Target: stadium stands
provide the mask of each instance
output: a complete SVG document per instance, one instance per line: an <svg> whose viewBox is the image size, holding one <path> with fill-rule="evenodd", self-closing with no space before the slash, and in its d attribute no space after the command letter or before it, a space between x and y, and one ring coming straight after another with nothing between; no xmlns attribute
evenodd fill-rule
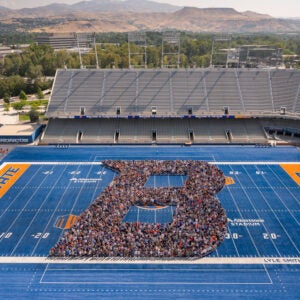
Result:
<svg viewBox="0 0 300 300"><path fill-rule="evenodd" d="M206 118L200 119L156 118L140 119L104 118L95 118L91 119L50 119L47 128L40 141L41 144L55 144L59 143L78 144L156 144L185 144L189 143L202 144L254 144L261 143L265 144L274 140L278 141L282 138L282 134L275 139L273 135L268 134L264 128L275 128L279 132L288 127L299 130L300 126L300 120L287 120L266 118L260 119L220 119ZM299 137L290 138L290 142L299 142Z"/></svg>
<svg viewBox="0 0 300 300"><path fill-rule="evenodd" d="M182 126L182 125L178 127L177 124L178 120L172 119L167 120L153 119L135 119L131 120L125 119L104 119L80 119L69 121L71 120L50 119L46 133L42 139L43 143L82 143L86 144L105 143L111 144L116 143L125 144L144 143L149 144L157 142L160 143L183 143L188 141L188 136L187 129ZM73 142L71 136L67 137L65 133L72 131L73 129ZM76 137L79 132L81 132L81 140L75 141ZM60 134L53 137L53 132L58 131ZM172 132L176 125L178 128L176 132Z"/></svg>
<svg viewBox="0 0 300 300"><path fill-rule="evenodd" d="M300 72L289 72L287 73L278 71L273 72L271 76L272 83L272 88L274 101L274 105L275 111L279 111L282 106L286 107L286 110L292 112L298 112L299 114L300 108L300 93L299 95L300 89ZM299 83L297 84L294 83ZM284 104L283 102L284 99Z"/></svg>
<svg viewBox="0 0 300 300"><path fill-rule="evenodd" d="M289 118L289 127L300 129L299 121L300 113L300 70L228 69L169 69L117 70L113 69L91 70L84 70L58 70L56 76L47 113L49 123L41 139L41 143L77 143L91 144L106 143L110 144L151 143L165 144L172 143L267 143L277 138L265 131L264 126L280 129L285 127L284 119ZM291 135L290 142L298 141L298 135Z"/></svg>
<svg viewBox="0 0 300 300"><path fill-rule="evenodd" d="M96 117L100 116L109 117L115 116L117 107L119 107L121 115L125 116L132 115L151 116L151 108L156 107L158 116L181 116L188 113L188 109L192 107L194 115L209 114L222 114L224 106L229 107L230 113L246 113L250 114L273 113L278 112L282 106L286 106L286 112L299 115L299 88L300 72L296 70L283 70L229 69L217 70L213 69L143 70L107 70L58 70L52 92L50 105L47 113L48 117L55 117L59 114L68 117L80 114L80 108L84 106L86 115Z"/></svg>

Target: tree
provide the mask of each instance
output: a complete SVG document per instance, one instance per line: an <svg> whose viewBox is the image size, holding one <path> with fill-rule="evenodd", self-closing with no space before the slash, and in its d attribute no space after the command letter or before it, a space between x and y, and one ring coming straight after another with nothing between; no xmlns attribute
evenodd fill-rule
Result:
<svg viewBox="0 0 300 300"><path fill-rule="evenodd" d="M19 101L21 102L16 102L12 104L12 106L15 110L19 110L18 111L23 109L23 108L26 104L26 102L24 101Z"/></svg>
<svg viewBox="0 0 300 300"><path fill-rule="evenodd" d="M38 87L37 91L37 95L38 99L44 99L44 95L41 89L41 88Z"/></svg>
<svg viewBox="0 0 300 300"><path fill-rule="evenodd" d="M7 84L6 80L1 78L0 81L0 98L3 98L5 94L9 94L9 88Z"/></svg>
<svg viewBox="0 0 300 300"><path fill-rule="evenodd" d="M55 62L56 58L54 52L52 53L45 53L45 54L41 60L41 64L42 70L43 75L48 76L53 76L55 75L56 67L57 69L56 60Z"/></svg>
<svg viewBox="0 0 300 300"><path fill-rule="evenodd" d="M29 113L30 122L31 122L33 123L38 121L39 119L39 115L37 111L38 110L32 109L31 109Z"/></svg>
<svg viewBox="0 0 300 300"><path fill-rule="evenodd" d="M67 63L70 57L69 53L65 50L59 50L55 53L56 61L56 67L59 68L64 68L66 64L67 67L71 67L71 65L67 65Z"/></svg>
<svg viewBox="0 0 300 300"><path fill-rule="evenodd" d="M42 72L43 70L41 65L35 65L32 63L31 62L28 66L27 71L26 70L25 75L31 79L36 79L42 77L43 73Z"/></svg>
<svg viewBox="0 0 300 300"><path fill-rule="evenodd" d="M9 104L10 102L10 97L8 93L5 93L3 99L6 104Z"/></svg>
<svg viewBox="0 0 300 300"><path fill-rule="evenodd" d="M21 91L19 96L20 100L27 100L27 95L26 94L23 90Z"/></svg>
<svg viewBox="0 0 300 300"><path fill-rule="evenodd" d="M6 83L8 87L8 93L12 96L16 96L20 94L20 92L26 88L26 85L23 78L22 77L18 75L13 75L15 76L11 76L7 78L6 79Z"/></svg>

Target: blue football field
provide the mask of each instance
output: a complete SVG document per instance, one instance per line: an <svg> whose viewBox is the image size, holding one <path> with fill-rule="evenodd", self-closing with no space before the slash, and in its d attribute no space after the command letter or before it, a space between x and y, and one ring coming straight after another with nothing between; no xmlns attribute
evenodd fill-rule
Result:
<svg viewBox="0 0 300 300"><path fill-rule="evenodd" d="M18 147L8 154L0 163L0 299L81 299L89 297L95 299L300 299L300 149L293 147L217 146L77 146L64 147L47 146L43 147ZM101 164L104 159L137 160L151 159L156 160L204 160L219 167L227 178L225 187L217 195L226 211L228 219L228 231L224 241L216 251L203 259L151 260L111 258L95 259L51 259L47 257L50 249L56 243L63 232L72 226L76 219L111 182L117 174ZM143 222L170 222L175 208L171 206L157 210L152 208L148 210L133 205L123 221L135 222L137 217ZM185 180L184 176L164 176L150 176L147 182L146 187L181 186Z"/></svg>

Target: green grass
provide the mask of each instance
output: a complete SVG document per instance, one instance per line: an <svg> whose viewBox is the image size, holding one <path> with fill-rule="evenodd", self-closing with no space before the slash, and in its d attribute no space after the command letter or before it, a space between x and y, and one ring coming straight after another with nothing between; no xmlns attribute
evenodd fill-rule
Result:
<svg viewBox="0 0 300 300"><path fill-rule="evenodd" d="M30 119L29 120L29 115L27 114L19 114L19 121L29 121Z"/></svg>
<svg viewBox="0 0 300 300"><path fill-rule="evenodd" d="M10 105L9 103L4 103L4 109L7 113L9 111Z"/></svg>
<svg viewBox="0 0 300 300"><path fill-rule="evenodd" d="M33 108L38 108L40 106L47 106L48 104L48 100L35 100L31 101L27 101L27 104L31 106Z"/></svg>
<svg viewBox="0 0 300 300"><path fill-rule="evenodd" d="M23 122L26 121L30 121L29 114L25 113L20 113L19 116L19 121ZM45 114L39 114L39 120L45 120L46 118Z"/></svg>

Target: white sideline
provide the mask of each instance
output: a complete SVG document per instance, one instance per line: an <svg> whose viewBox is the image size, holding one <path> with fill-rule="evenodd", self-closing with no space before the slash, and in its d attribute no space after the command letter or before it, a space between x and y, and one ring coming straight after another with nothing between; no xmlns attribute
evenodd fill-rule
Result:
<svg viewBox="0 0 300 300"><path fill-rule="evenodd" d="M39 165L102 165L103 163L99 161L100 162L36 162L24 161L22 162L4 162L0 167L3 167L7 165L8 164L22 164Z"/></svg>
<svg viewBox="0 0 300 300"><path fill-rule="evenodd" d="M175 264L198 265L212 264L213 265L231 264L233 265L246 264L253 265L257 264L266 265L300 265L300 257L206 257L198 259L137 259L128 259L116 257L106 258L88 258L68 259L41 257L23 257L19 256L17 257L0 257L0 264L28 264L26 263L35 264L104 264L159 264L168 265Z"/></svg>
<svg viewBox="0 0 300 300"><path fill-rule="evenodd" d="M20 164L41 165L100 165L104 164L100 161L96 162L87 162L89 161L83 162L54 162L56 161L50 162L41 162L43 161L37 162L33 162L27 161L19 162L15 161L17 162L5 162L0 165L0 169L8 164ZM218 165L276 165L287 164L289 165L300 164L300 162L274 162L262 161L254 162L256 161L250 162L249 161L243 162L244 161L234 162L230 161L226 162L208 161L209 164Z"/></svg>

